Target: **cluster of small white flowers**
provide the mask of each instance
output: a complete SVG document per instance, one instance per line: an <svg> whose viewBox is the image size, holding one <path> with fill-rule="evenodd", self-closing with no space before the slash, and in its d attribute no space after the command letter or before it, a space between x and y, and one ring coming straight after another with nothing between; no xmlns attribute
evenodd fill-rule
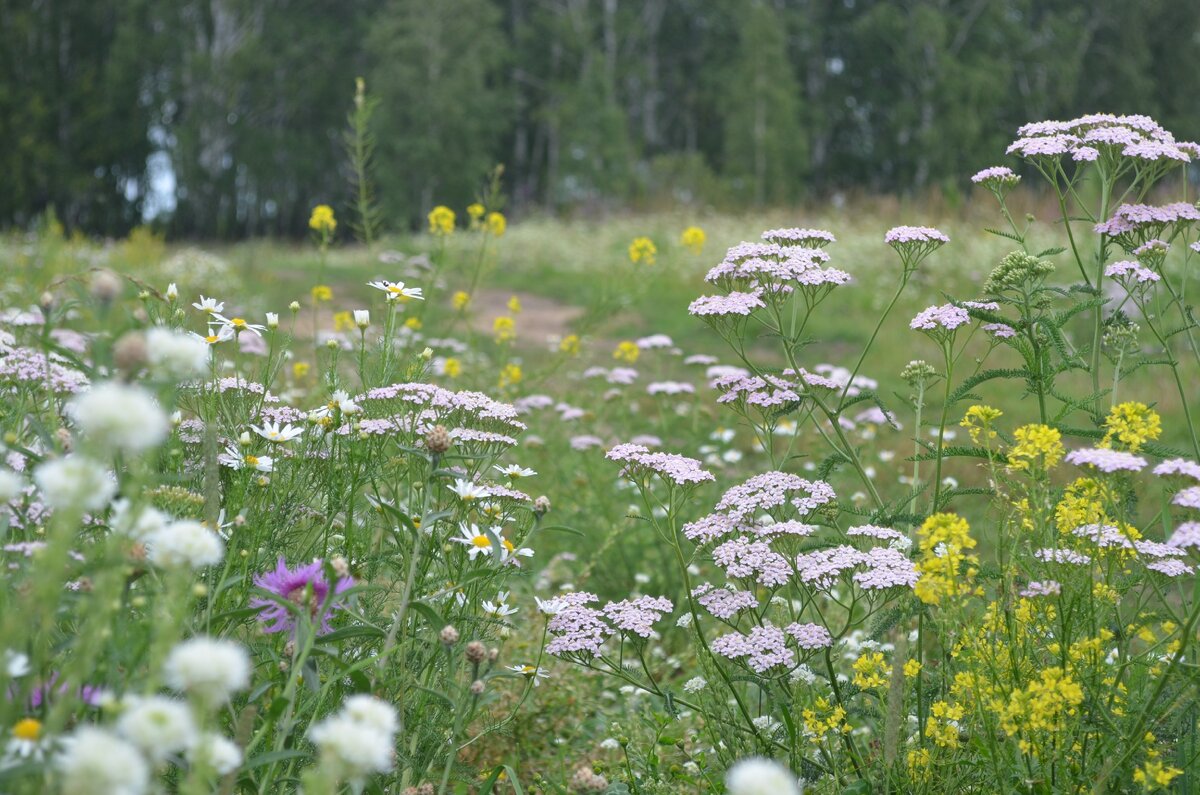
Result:
<svg viewBox="0 0 1200 795"><path fill-rule="evenodd" d="M341 711L310 727L309 736L320 752L322 762L339 779L362 783L370 774L387 772L392 768L395 754L394 749L395 734L398 728L398 718L393 707L371 696L357 695L346 700Z"/></svg>
<svg viewBox="0 0 1200 795"><path fill-rule="evenodd" d="M109 382L95 385L71 400L67 406L67 413L84 438L101 449L113 448L132 453L143 452L160 444L167 436L169 424L166 414L150 394L142 388L117 382Z"/></svg>

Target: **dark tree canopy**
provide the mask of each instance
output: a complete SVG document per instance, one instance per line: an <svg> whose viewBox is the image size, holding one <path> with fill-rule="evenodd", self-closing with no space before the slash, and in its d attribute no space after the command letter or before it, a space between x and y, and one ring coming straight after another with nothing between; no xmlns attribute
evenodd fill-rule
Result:
<svg viewBox="0 0 1200 795"><path fill-rule="evenodd" d="M99 234L121 234L144 219L148 201L167 192L174 210L156 219L176 235L227 238L303 234L311 205L324 202L342 208L351 195L343 140L356 77L363 76L380 107L374 119L378 195L388 227L408 228L436 202L461 207L473 199L491 166L501 162L514 207L559 210L669 201L735 205L794 201L848 188L897 193L960 184L972 170L996 162L1019 123L1095 111L1150 114L1186 140L1200 137L1200 72L1178 66L1200 43L1200 6L1189 0L599 0L0 0L0 162L7 189L0 193L0 225L24 226L51 207L68 227Z"/></svg>

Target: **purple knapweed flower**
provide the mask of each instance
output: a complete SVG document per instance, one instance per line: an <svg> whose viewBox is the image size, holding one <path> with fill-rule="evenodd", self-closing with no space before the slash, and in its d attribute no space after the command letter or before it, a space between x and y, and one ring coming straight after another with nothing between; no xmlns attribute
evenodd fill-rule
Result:
<svg viewBox="0 0 1200 795"><path fill-rule="evenodd" d="M330 622L333 610L345 608L337 598L355 584L351 577L341 577L332 587L325 575L323 562L318 560L295 569L288 568L285 558L279 557L276 570L256 576L253 582L256 586L296 605L307 609L311 620L319 623L316 630L319 636L333 631ZM269 633L288 631L294 633L296 626L295 614L276 601L263 598L251 599L250 607L258 608L258 620L264 624L263 631Z"/></svg>

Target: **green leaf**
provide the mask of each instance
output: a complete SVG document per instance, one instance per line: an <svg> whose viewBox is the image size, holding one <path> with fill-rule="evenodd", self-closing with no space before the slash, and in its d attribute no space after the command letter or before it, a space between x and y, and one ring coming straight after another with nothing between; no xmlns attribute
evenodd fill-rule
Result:
<svg viewBox="0 0 1200 795"><path fill-rule="evenodd" d="M244 770L252 769L277 762L293 759L305 758L310 755L303 751L292 749L273 751L257 755L246 761L243 767Z"/></svg>
<svg viewBox="0 0 1200 795"><path fill-rule="evenodd" d="M584 532L575 528L563 525L550 525L546 526L538 526L538 532L549 531L560 532L580 537L584 537Z"/></svg>

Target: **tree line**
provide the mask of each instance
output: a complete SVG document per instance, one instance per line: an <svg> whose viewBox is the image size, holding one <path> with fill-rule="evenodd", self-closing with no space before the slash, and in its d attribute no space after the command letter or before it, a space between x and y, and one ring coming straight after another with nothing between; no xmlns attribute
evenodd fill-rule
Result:
<svg viewBox="0 0 1200 795"><path fill-rule="evenodd" d="M475 197L491 169L501 162L511 207L578 211L670 201L733 206L797 201L844 189L899 193L960 184L973 169L993 164L1021 122L1096 111L1150 113L1183 138L1200 138L1200 72L1185 65L1200 42L1200 7L1193 0L704 0L0 0L0 226L25 226L51 207L68 227L99 234L121 234L151 214L174 235L223 238L303 234L313 204L346 205L352 194L346 135L358 76L372 101L373 179L381 216L392 229L413 225L436 202L462 207Z"/></svg>

